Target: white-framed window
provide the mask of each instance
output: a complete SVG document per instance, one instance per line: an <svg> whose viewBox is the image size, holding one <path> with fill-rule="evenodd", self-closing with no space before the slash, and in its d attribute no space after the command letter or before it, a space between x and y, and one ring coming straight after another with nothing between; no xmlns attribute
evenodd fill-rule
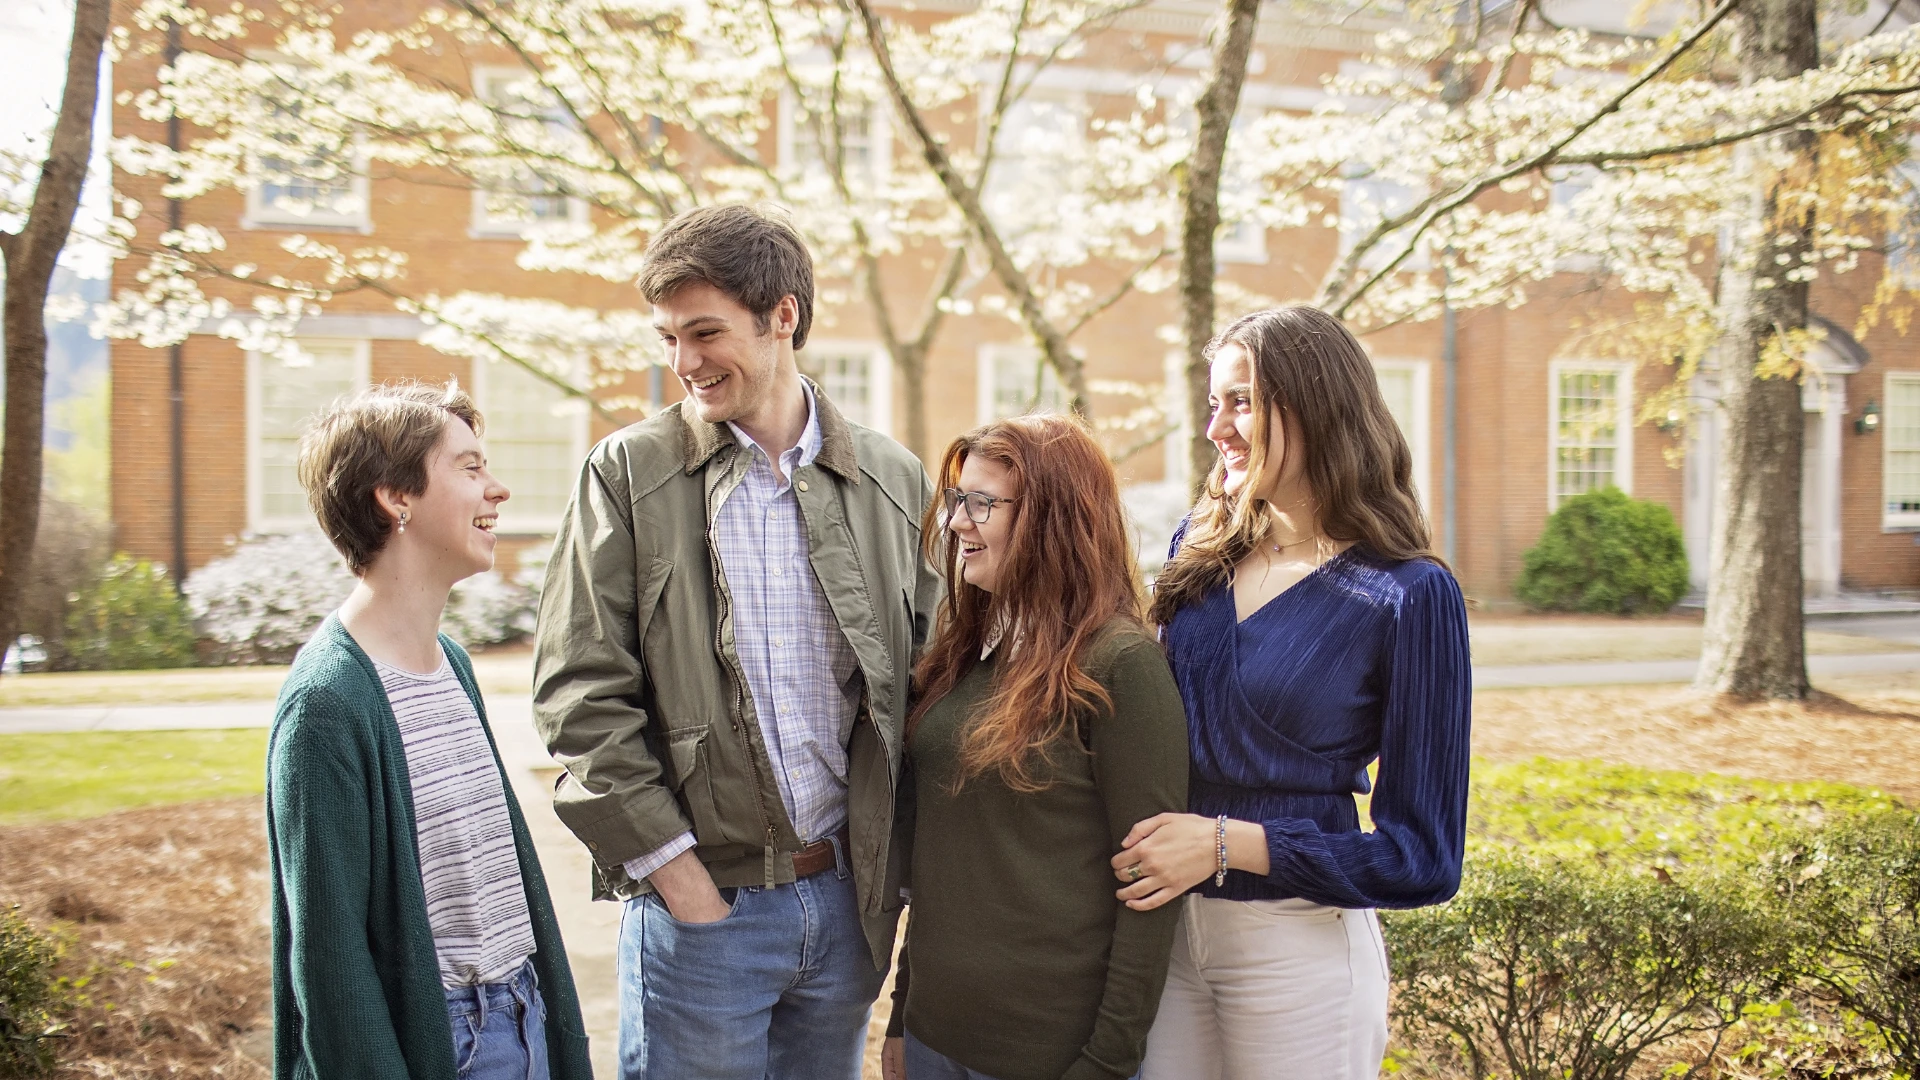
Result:
<svg viewBox="0 0 1920 1080"><path fill-rule="evenodd" d="M981 194L982 207L999 230L1009 239L1052 226L1058 219L1058 207L1040 194L1072 192L1075 160L1084 148L1089 108L1084 93L1032 90L1008 107L998 132L994 159ZM983 119L982 142L986 134Z"/></svg>
<svg viewBox="0 0 1920 1080"><path fill-rule="evenodd" d="M1907 289L1920 288L1920 163L1910 159L1894 167L1894 179L1904 211L1890 226L1886 239L1887 251L1887 271L1890 277Z"/></svg>
<svg viewBox="0 0 1920 1080"><path fill-rule="evenodd" d="M884 348L872 343L809 340L802 354L809 369L815 373L826 396L849 421L889 434L892 430L892 364Z"/></svg>
<svg viewBox="0 0 1920 1080"><path fill-rule="evenodd" d="M1387 406L1408 444L1412 459L1413 477L1417 493L1423 507L1429 506L1430 454L1431 441L1430 364L1423 360L1382 359L1374 361L1375 374Z"/></svg>
<svg viewBox="0 0 1920 1080"><path fill-rule="evenodd" d="M354 137L327 133L299 122L300 108L297 98L288 101L266 103L275 120L274 140L286 147L285 153L263 155L249 162L250 179L242 224L244 228L309 227L339 227L371 232L369 183ZM278 79L292 81L311 78L310 69L263 56L256 59L275 64Z"/></svg>
<svg viewBox="0 0 1920 1080"><path fill-rule="evenodd" d="M1232 226L1216 233L1215 258L1222 262L1262 264L1267 262L1267 231L1263 222L1251 216L1250 210L1257 201L1261 181L1255 166L1243 154L1236 154L1236 147L1242 144L1263 114L1258 111L1243 111L1235 116L1230 130L1219 195L1222 218L1237 217Z"/></svg>
<svg viewBox="0 0 1920 1080"><path fill-rule="evenodd" d="M529 228L554 223L585 222L587 214L585 201L567 196L554 179L522 161L503 163L499 180L476 184L473 194L471 230L476 237L522 238ZM475 67L472 78L474 96L497 111L506 135L517 145L548 149L558 154L567 150L576 137L572 119L552 93L521 68Z"/></svg>
<svg viewBox="0 0 1920 1080"><path fill-rule="evenodd" d="M1032 412L1067 412L1068 398L1051 366L1043 363L1039 350L1030 344L983 344L979 351L977 414L980 424Z"/></svg>
<svg viewBox="0 0 1920 1080"><path fill-rule="evenodd" d="M881 101L864 102L848 99L840 101L840 143L845 156L844 167L847 183L857 191L863 185L881 183L890 175L892 156L890 112ZM783 91L779 100L777 131L778 162L801 176L827 176L828 148L820 144L831 118L825 102L820 102L821 114L817 116L804 109L790 88Z"/></svg>
<svg viewBox="0 0 1920 1080"><path fill-rule="evenodd" d="M1882 415L1884 515L1883 528L1920 528L1920 372L1888 372L1885 377Z"/></svg>
<svg viewBox="0 0 1920 1080"><path fill-rule="evenodd" d="M247 353L247 457L246 461L248 529L260 533L295 531L313 526L314 519L296 474L299 441L318 411L338 400L368 386L370 374L370 342L358 339L308 339L298 340L302 361L291 364L278 357L254 352Z"/></svg>
<svg viewBox="0 0 1920 1080"><path fill-rule="evenodd" d="M1611 485L1630 495L1632 488L1632 457L1631 366L1624 364L1578 361L1557 361L1550 365L1549 414L1548 510L1556 509L1562 499Z"/></svg>
<svg viewBox="0 0 1920 1080"><path fill-rule="evenodd" d="M1412 186L1380 176L1365 166L1355 166L1348 169L1341 186L1339 208L1339 253L1343 259L1384 220L1407 211L1424 197L1424 193ZM1385 265L1403 242L1400 231L1389 234L1361 260L1362 269L1376 270ZM1425 270L1431 265L1423 240L1408 257L1399 263L1400 270Z"/></svg>
<svg viewBox="0 0 1920 1080"><path fill-rule="evenodd" d="M590 415L587 404L509 361L477 360L473 368L474 395L485 421L484 442L491 472L512 494L500 508L499 531L504 534L545 535L557 530L588 448Z"/></svg>

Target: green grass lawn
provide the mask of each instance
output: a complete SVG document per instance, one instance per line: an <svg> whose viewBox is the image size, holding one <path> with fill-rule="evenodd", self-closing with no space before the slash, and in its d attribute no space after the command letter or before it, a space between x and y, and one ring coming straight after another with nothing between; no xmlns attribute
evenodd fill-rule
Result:
<svg viewBox="0 0 1920 1080"><path fill-rule="evenodd" d="M135 807L256 794L263 792L266 729L35 734L0 736L0 825L87 817Z"/></svg>

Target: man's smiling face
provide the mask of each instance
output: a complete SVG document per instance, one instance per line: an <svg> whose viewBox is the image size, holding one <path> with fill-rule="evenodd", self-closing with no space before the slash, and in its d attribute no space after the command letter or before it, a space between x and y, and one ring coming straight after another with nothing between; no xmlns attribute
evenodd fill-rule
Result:
<svg viewBox="0 0 1920 1080"><path fill-rule="evenodd" d="M793 297L784 297L775 308L764 332L752 312L724 291L702 282L686 285L654 305L653 323L662 340L666 361L681 382L689 402L702 422L719 423L737 420L754 412L766 398L774 383L783 341L791 340L797 320L798 307Z"/></svg>

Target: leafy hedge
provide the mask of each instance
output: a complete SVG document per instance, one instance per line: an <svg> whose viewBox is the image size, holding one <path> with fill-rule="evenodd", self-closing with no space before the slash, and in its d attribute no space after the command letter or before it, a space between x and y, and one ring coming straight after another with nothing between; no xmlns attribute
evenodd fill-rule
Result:
<svg viewBox="0 0 1920 1080"><path fill-rule="evenodd" d="M1541 539L1523 556L1523 571L1514 589L1520 600L1539 610L1621 614L1664 613L1685 594L1690 579L1683 538L1670 510L1661 504L1631 498L1612 486L1568 498L1549 519Z"/></svg>
<svg viewBox="0 0 1920 1080"><path fill-rule="evenodd" d="M189 666L195 662L195 632L186 605L162 566L121 553L113 556L97 579L71 599L66 615L64 648L74 667L84 670L150 669Z"/></svg>
<svg viewBox="0 0 1920 1080"><path fill-rule="evenodd" d="M1726 1031L1751 1002L1769 1000L1782 978L1789 939L1750 889L1728 880L1669 881L1587 862L1532 858L1512 853L1486 853L1477 860L1458 897L1448 905L1390 915L1385 926L1397 971L1396 998L1404 1038L1474 1076L1625 1080L1649 1051L1687 1037Z"/></svg>
<svg viewBox="0 0 1920 1080"><path fill-rule="evenodd" d="M32 1077L46 1074L53 1066L53 1047L63 1028L57 1017L64 994L53 969L61 953L57 941L36 931L20 914L17 907L0 909L0 1077Z"/></svg>
<svg viewBox="0 0 1920 1080"><path fill-rule="evenodd" d="M1882 793L1831 783L1781 783L1580 762L1540 761L1505 765L1475 763L1465 875L1459 895L1447 905L1383 916L1395 977L1397 1039L1389 1067L1410 1076L1575 1080L1608 1080L1702 1067L1724 1077L1920 1077L1920 817Z"/></svg>

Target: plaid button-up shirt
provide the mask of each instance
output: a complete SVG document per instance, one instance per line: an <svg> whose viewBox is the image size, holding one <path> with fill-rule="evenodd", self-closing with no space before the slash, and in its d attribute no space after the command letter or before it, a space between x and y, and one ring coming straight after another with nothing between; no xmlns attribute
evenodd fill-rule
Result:
<svg viewBox="0 0 1920 1080"><path fill-rule="evenodd" d="M807 531L792 484L795 471L814 462L823 442L812 389L807 387L808 420L798 444L781 455L778 475L767 453L736 425L728 424L750 460L742 481L723 497L714 524L714 538L733 605L735 643L785 808L797 833L808 842L833 834L846 819L847 746L859 706L861 683L857 659L840 628L809 561ZM640 880L695 843L691 832L624 866L630 876Z"/></svg>

